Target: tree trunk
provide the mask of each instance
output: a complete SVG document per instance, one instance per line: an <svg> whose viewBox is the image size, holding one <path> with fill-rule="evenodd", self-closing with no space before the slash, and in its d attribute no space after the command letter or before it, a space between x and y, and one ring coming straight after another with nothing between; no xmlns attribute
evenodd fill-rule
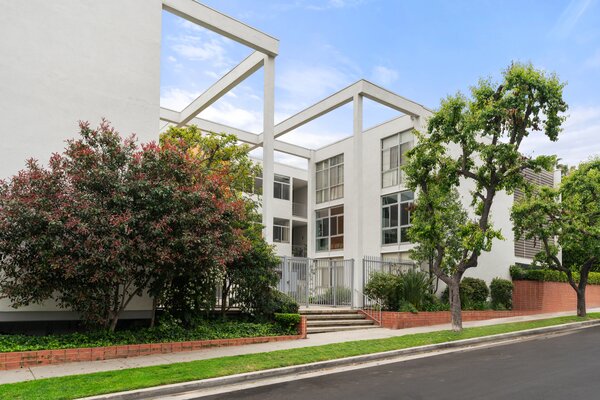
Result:
<svg viewBox="0 0 600 400"><path fill-rule="evenodd" d="M228 287L226 278L223 282L222 288L221 301L221 319L225 319L227 309L227 305Z"/></svg>
<svg viewBox="0 0 600 400"><path fill-rule="evenodd" d="M585 317L587 314L586 309L585 288L586 290L585 285L584 287L577 290L577 316L581 317Z"/></svg>
<svg viewBox="0 0 600 400"><path fill-rule="evenodd" d="M157 300L157 296L153 297L152 308L150 326L150 328L153 328L155 326L156 318Z"/></svg>
<svg viewBox="0 0 600 400"><path fill-rule="evenodd" d="M111 316L112 316L110 323L109 330L110 332L114 332L116 328L119 318L119 316L120 312L111 312Z"/></svg>
<svg viewBox="0 0 600 400"><path fill-rule="evenodd" d="M456 279L454 278L449 285L449 295L451 316L452 330L456 332L462 332L462 315L460 295L459 288L460 279Z"/></svg>

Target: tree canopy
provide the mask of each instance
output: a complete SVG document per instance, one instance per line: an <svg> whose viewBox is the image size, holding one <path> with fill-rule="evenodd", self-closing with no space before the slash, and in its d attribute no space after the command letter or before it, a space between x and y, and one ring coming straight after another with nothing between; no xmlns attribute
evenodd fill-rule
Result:
<svg viewBox="0 0 600 400"><path fill-rule="evenodd" d="M563 179L558 188L542 187L530 187L522 201L514 205L511 216L514 223L515 236L538 240L543 249L535 256L534 263L564 272L570 284L577 293L578 302L577 307L578 315L586 316L585 293L589 271L600 261L600 157L581 163L578 168L570 171ZM561 250L578 256L562 260L558 252ZM579 282L575 280L573 272L579 272Z"/></svg>
<svg viewBox="0 0 600 400"><path fill-rule="evenodd" d="M491 250L494 239L502 239L502 233L494 228L491 212L495 197L501 191L511 192L524 184L522 171L528 168L535 171L552 168L556 161L554 156L523 157L520 150L522 142L532 132L541 132L551 141L557 140L567 107L562 97L564 84L553 74L548 74L527 64L514 63L503 72L501 81L496 83L490 79L483 79L471 89L469 97L459 93L442 100L440 107L427 122L427 132L416 134L418 142L409 153L409 161L404 168L409 187L417 192L417 199L412 217L411 240L417 243L417 252L433 254L433 272L449 286L453 328L457 330L463 329L460 308L459 283L467 269L477 267L480 254ZM460 198L457 193L470 193Z"/></svg>
<svg viewBox="0 0 600 400"><path fill-rule="evenodd" d="M124 139L104 120L96 130L85 123L81 124L79 139L69 141L63 154L53 154L47 169L32 159L13 179L0 183L0 292L17 307L54 298L60 306L80 312L86 323L114 329L120 316L135 297L148 293L153 296L168 299L167 293L179 282L193 283L192 288L206 297L214 296L215 285L228 264L248 251L251 242L243 235L243 226L249 217L247 202L231 187L236 185L225 162L215 168L206 158L194 156L182 142L150 143L139 147L132 136Z"/></svg>

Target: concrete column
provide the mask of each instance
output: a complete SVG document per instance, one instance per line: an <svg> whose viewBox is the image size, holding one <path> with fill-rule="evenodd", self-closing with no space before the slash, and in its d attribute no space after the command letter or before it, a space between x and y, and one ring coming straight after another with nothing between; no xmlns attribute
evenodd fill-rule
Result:
<svg viewBox="0 0 600 400"><path fill-rule="evenodd" d="M315 243L316 239L315 226L315 211L316 181L315 158L315 151L311 149L311 158L308 159L307 199L307 255L309 258L313 258L315 254Z"/></svg>
<svg viewBox="0 0 600 400"><path fill-rule="evenodd" d="M273 244L273 201L274 163L274 91L275 61L274 57L265 55L264 68L264 92L263 129L263 185L262 208L262 219L264 227L263 233L266 241Z"/></svg>
<svg viewBox="0 0 600 400"><path fill-rule="evenodd" d="M350 252L346 251L349 256L354 259L354 268L353 275L354 287L362 292L362 286L358 283L362 282L362 259L364 255L363 250L363 198L361 189L363 186L363 151L362 147L363 135L363 96L359 94L355 94L353 100L353 174L352 179L354 183L352 185L353 190L346 204L350 204L351 210L344 209L344 213L353 219L344 225L354 233L344 245L349 245ZM354 293L353 300L353 306L361 306L362 298ZM345 186L350 177L345 174Z"/></svg>

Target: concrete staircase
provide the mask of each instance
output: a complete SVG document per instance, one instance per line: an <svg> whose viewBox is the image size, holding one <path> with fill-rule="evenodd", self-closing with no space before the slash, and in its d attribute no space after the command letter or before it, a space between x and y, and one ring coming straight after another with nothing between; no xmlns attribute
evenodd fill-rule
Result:
<svg viewBox="0 0 600 400"><path fill-rule="evenodd" d="M316 308L312 309L301 309L299 313L307 317L307 333L310 334L330 332L337 332L361 329L378 328L374 321L370 320L363 314L356 310L350 309L322 309Z"/></svg>

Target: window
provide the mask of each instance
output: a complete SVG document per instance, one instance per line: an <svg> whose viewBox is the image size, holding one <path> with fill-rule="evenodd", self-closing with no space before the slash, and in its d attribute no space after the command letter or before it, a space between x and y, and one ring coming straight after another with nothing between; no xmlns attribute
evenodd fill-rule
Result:
<svg viewBox="0 0 600 400"><path fill-rule="evenodd" d="M263 182L262 173L261 173L255 177L254 180L254 184L253 188L252 193L259 195L262 195L263 191Z"/></svg>
<svg viewBox="0 0 600 400"><path fill-rule="evenodd" d="M343 198L344 192L344 155L341 154L331 158L317 163L316 166L316 203L320 203L341 198Z"/></svg>
<svg viewBox="0 0 600 400"><path fill-rule="evenodd" d="M290 177L274 174L274 198L286 200L290 200Z"/></svg>
<svg viewBox="0 0 600 400"><path fill-rule="evenodd" d="M411 210L414 200L414 196L413 192L408 191L387 195L382 197L382 244L409 243L408 233L408 229L411 224Z"/></svg>
<svg viewBox="0 0 600 400"><path fill-rule="evenodd" d="M273 241L283 243L289 243L289 235L290 231L289 224L289 220L278 218L273 218Z"/></svg>
<svg viewBox="0 0 600 400"><path fill-rule="evenodd" d="M339 206L328 209L320 210L316 210L316 251L335 250L343 249L344 227L343 206Z"/></svg>
<svg viewBox="0 0 600 400"><path fill-rule="evenodd" d="M407 158L406 154L413 146L413 141L405 141L406 136L403 134L396 134L396 135L383 139L382 142L381 158L382 162L381 168L382 176L382 188L399 185L402 181L402 175L401 168L406 162Z"/></svg>

